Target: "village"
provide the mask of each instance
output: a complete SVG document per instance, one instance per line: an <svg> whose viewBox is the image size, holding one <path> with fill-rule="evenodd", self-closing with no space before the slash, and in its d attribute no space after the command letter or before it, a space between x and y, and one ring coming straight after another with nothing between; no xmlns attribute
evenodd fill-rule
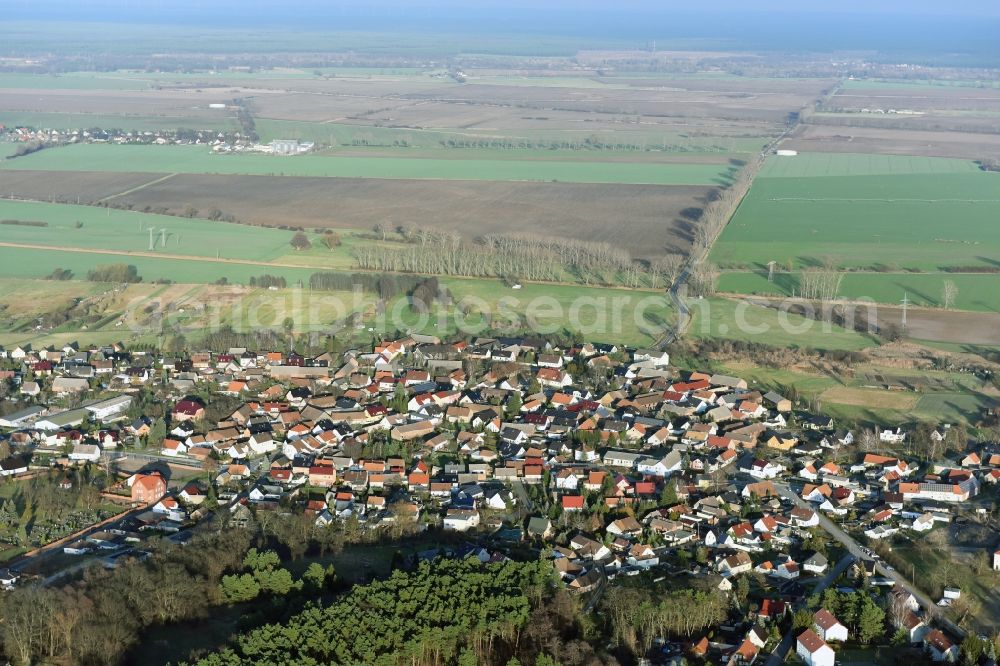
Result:
<svg viewBox="0 0 1000 666"><path fill-rule="evenodd" d="M934 580L912 564L902 571L894 552L935 537L946 544L956 526L974 523L995 535L995 500L1000 471L1000 449L973 440L962 427L940 424L917 453L908 444L918 434L901 428L850 428L737 377L674 367L667 352L586 343L563 348L534 337L446 342L431 336L411 335L364 349L307 358L296 353L235 348L170 357L122 347L0 350L0 377L9 392L0 421L0 511L16 517L2 490L43 477L69 492L87 479L100 479L103 508L81 513L94 522L37 534L23 525L2 534L1 586L49 585L90 565L112 568L122 559L150 557L153 538L183 543L206 524L247 525L270 516L301 516L317 527L349 523L362 533L395 530L427 538L426 556L475 554L483 560L528 556L550 561L555 575L592 610L610 589L679 580L727 600L725 613L690 636L647 636L649 663L781 663L789 657L813 666L866 661L868 644L913 649L935 661L956 662L996 616L950 580ZM993 542L966 552L980 577L1000 570L1000 544ZM58 565L37 568L47 558Z"/></svg>

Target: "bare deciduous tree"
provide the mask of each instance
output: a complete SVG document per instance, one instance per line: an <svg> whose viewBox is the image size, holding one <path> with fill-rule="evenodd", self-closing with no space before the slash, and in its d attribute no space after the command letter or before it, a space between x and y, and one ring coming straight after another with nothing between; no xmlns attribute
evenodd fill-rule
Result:
<svg viewBox="0 0 1000 666"><path fill-rule="evenodd" d="M959 289L953 280L946 280L943 282L942 295L942 306L947 310L952 308L957 297Z"/></svg>

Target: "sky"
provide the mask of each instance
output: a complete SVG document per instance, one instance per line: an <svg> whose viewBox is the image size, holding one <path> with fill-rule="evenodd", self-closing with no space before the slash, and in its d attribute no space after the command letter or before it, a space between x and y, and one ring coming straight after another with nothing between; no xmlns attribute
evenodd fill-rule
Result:
<svg viewBox="0 0 1000 666"><path fill-rule="evenodd" d="M75 22L165 23L223 27L289 26L312 30L480 34L503 33L540 34L587 39L596 45L602 40L631 40L638 44L660 39L668 49L670 40L709 40L751 50L873 50L920 53L990 53L1000 58L1000 2L985 0L471 0L0 0L5 21L56 20Z"/></svg>

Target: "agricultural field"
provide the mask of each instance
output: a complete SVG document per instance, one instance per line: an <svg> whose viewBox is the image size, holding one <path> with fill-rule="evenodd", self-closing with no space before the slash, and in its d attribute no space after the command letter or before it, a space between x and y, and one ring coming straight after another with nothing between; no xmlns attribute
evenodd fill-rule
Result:
<svg viewBox="0 0 1000 666"><path fill-rule="evenodd" d="M215 114L215 118L179 113L138 115L118 113L39 112L9 111L0 111L0 124L9 127L31 127L47 129L66 130L86 129L96 127L106 129L119 129L127 131L145 131L174 130L181 128L200 130L235 131L240 129L234 117Z"/></svg>
<svg viewBox="0 0 1000 666"><path fill-rule="evenodd" d="M911 306L937 309L942 314L944 282L951 281L958 289L953 308L975 312L996 313L1000 303L1000 294L996 293L997 275L990 273L952 273L864 272L849 272L844 275L838 294L838 299L868 301L897 307L905 296ZM772 283L768 281L766 269L755 272L723 272L717 286L722 293L757 295L791 296L800 294L800 273L777 272Z"/></svg>
<svg viewBox="0 0 1000 666"><path fill-rule="evenodd" d="M712 260L724 267L764 267L770 261L798 268L821 264L826 257L834 257L839 267L934 270L949 266L994 266L991 257L1000 257L1000 175L981 171L972 163L955 160L892 156L806 154L788 158L771 158L711 253Z"/></svg>
<svg viewBox="0 0 1000 666"><path fill-rule="evenodd" d="M823 125L815 124L811 117L808 124L801 124L782 143L782 147L807 152L873 154L961 158L971 160L1000 159L1000 136L993 131L969 132L958 132L938 130L897 129L882 127Z"/></svg>
<svg viewBox="0 0 1000 666"><path fill-rule="evenodd" d="M497 62L465 68L465 82L455 81L447 69L395 66L261 68L253 71L138 71L67 72L56 75L7 74L0 76L0 125L76 129L100 126L147 132L180 128L238 130L234 109L211 109L208 105L246 99L261 140L297 139L317 142L316 152L290 158L253 154L217 155L204 146L74 145L50 148L21 158L0 161L0 195L53 202L89 204L107 200L141 210L208 216L214 209L250 225L369 230L378 222L391 228L406 224L458 232L468 240L487 233L527 233L614 243L639 259L655 259L666 253L687 253L692 240L693 224L717 189L727 186L740 166L786 128L789 116L834 85L833 79L676 75L594 65L590 70L552 60L548 68L513 72ZM313 266L350 267L349 247L339 253L270 259ZM105 249L131 249L123 238ZM229 256L256 259L264 256L250 251ZM150 274L163 272L148 264Z"/></svg>
<svg viewBox="0 0 1000 666"><path fill-rule="evenodd" d="M552 234L557 237L612 242L640 258L654 258L668 252L686 252L691 242L691 225L714 188L702 186L672 186L470 181L297 178L254 176L177 175L167 178L154 174L0 171L0 192L28 199L94 202L109 197L136 210L163 208L180 215L190 207L203 217L215 208L247 224L267 226L288 225L310 228L371 229L378 222L391 228L408 224L456 232L469 240L486 233ZM242 238L251 238L257 230L236 227ZM160 226L175 225L173 219Z"/></svg>
<svg viewBox="0 0 1000 666"><path fill-rule="evenodd" d="M808 120L810 124L879 128L913 132L940 131L993 133L1000 108L1000 93L993 82L978 80L907 80L865 79L845 81L828 96Z"/></svg>
<svg viewBox="0 0 1000 666"><path fill-rule="evenodd" d="M483 159L430 159L343 157L335 155L303 155L291 157L255 154L213 154L206 146L126 146L91 144L79 144L49 149L4 162L0 169L22 169L48 171L83 171L230 174L312 177L511 181L560 181L569 182L676 185L726 185L734 167L727 164L661 164L591 163L575 161L495 160Z"/></svg>
<svg viewBox="0 0 1000 666"><path fill-rule="evenodd" d="M250 260L260 262L273 260L290 252L292 232L266 228L248 230L230 223L199 219L193 219L87 206L4 200L0 199L0 220L29 222L42 221L47 226L30 226L11 224L0 225L0 243L50 246L54 248L74 248L136 252L150 252L150 239L154 241L153 253Z"/></svg>
<svg viewBox="0 0 1000 666"><path fill-rule="evenodd" d="M718 298L690 302L692 321L687 332L691 337L727 339L761 343L774 346L802 349L835 350L854 351L876 346L878 342L871 336L844 329L831 323L810 320L800 315L780 312L745 301Z"/></svg>
<svg viewBox="0 0 1000 666"><path fill-rule="evenodd" d="M868 300L896 306L905 297L913 307L943 308L946 282L958 288L950 305L953 309L995 313L1000 307L1000 296L995 289L1000 243L1000 174L980 170L977 165L965 160L910 156L813 153L770 158L709 256L723 269L718 288L725 293L790 296L802 293L801 270L828 265L845 271L837 296L845 300ZM776 262L773 280L767 278L767 263ZM964 342L985 342L965 337Z"/></svg>

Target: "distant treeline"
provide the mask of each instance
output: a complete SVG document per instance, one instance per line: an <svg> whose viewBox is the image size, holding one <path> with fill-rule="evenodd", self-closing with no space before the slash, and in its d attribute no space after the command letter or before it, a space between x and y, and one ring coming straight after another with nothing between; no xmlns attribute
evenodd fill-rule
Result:
<svg viewBox="0 0 1000 666"><path fill-rule="evenodd" d="M267 274L257 276L251 276L248 284L252 287L271 288L285 288L287 285L287 281L284 277Z"/></svg>
<svg viewBox="0 0 1000 666"><path fill-rule="evenodd" d="M87 280L97 282L137 283L143 280L138 274L136 266L122 263L112 264L98 265L87 273Z"/></svg>
<svg viewBox="0 0 1000 666"><path fill-rule="evenodd" d="M387 274L382 275L366 273L321 272L312 274L309 280L309 287L314 290L337 291L351 291L356 288L369 293L377 294L380 298L387 299L403 293L410 293L423 282L422 278Z"/></svg>
<svg viewBox="0 0 1000 666"><path fill-rule="evenodd" d="M255 122L251 114L245 99L238 98L233 100L234 104L240 108L237 114L237 119L241 126L243 135L247 138L255 142L259 140L259 137L255 127Z"/></svg>
<svg viewBox="0 0 1000 666"><path fill-rule="evenodd" d="M19 145L14 152L5 159L13 159L31 154L47 148L48 144L44 142L32 142Z"/></svg>
<svg viewBox="0 0 1000 666"><path fill-rule="evenodd" d="M69 269L57 268L45 278L51 280L60 281L64 281L72 279L73 275L73 271Z"/></svg>
<svg viewBox="0 0 1000 666"><path fill-rule="evenodd" d="M33 221L10 219L0 220L0 225L18 226L35 227L47 227L49 223L42 221Z"/></svg>

